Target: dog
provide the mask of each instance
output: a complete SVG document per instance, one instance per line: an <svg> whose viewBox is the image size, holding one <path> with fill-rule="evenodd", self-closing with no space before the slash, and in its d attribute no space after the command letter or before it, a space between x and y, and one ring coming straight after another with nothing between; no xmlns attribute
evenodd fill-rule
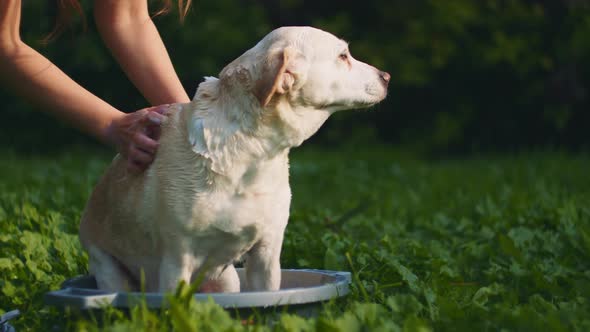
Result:
<svg viewBox="0 0 590 332"><path fill-rule="evenodd" d="M89 256L89 271L96 277L98 288L113 291L138 290L140 278L146 291L163 292L173 291L181 281L189 283L201 276L205 278L200 291L229 292L278 290L281 284L280 255L285 227L288 221L291 196L289 181L289 151L314 134L332 113L342 110L364 108L376 104L386 97L390 75L353 58L350 54L347 43L327 32L311 27L283 27L272 31L253 47L223 69L218 78L208 77L200 84L193 100L185 104L172 104L169 117L162 125L159 149L152 165L142 174L128 174L124 159L117 155L92 192L82 217L80 228L80 239ZM233 263L244 258L245 283L242 287Z"/></svg>

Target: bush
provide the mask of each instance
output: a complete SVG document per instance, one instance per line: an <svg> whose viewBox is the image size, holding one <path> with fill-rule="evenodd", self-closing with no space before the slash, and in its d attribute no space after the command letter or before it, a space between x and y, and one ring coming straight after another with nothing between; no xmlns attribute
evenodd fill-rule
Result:
<svg viewBox="0 0 590 332"><path fill-rule="evenodd" d="M586 148L590 142L587 124L590 120L588 92L590 72L590 13L588 1L493 0L479 1L463 0L435 1L372 0L361 4L351 1L310 1L295 0L280 2L266 0L255 2L224 0L220 1L196 1L183 25L174 14L155 18L183 84L191 96L203 76L217 74L225 64L253 45L272 28L283 25L313 25L327 30L350 41L353 55L392 74L390 97L373 111L353 115L337 114L314 140L332 144L348 136L354 139L408 144L425 151L511 150L534 146L560 146L576 149ZM84 86L122 110L129 111L148 105L122 73L102 45L93 25L91 12L87 11L87 32L81 31L82 23L77 24L56 41L41 49L59 66ZM71 131L55 130L55 124L4 93L5 107L1 138L16 146L31 148L65 144L80 135ZM43 2L25 2L22 34L31 44L41 47L36 41L51 29L51 9Z"/></svg>

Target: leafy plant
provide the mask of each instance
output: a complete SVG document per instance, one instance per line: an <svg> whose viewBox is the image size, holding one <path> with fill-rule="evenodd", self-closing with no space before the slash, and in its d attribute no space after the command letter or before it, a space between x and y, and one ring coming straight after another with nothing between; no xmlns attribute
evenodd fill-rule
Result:
<svg viewBox="0 0 590 332"><path fill-rule="evenodd" d="M90 190L110 158L107 154L84 151L65 153L52 157L25 157L5 152L0 163L0 302L1 310L20 309L24 315L14 322L18 331L58 330L111 331L276 330L280 331L443 330L461 331L506 329L519 330L585 331L590 328L590 203L590 179L587 175L590 158L553 152L497 156L490 155L467 159L428 160L389 148L379 148L330 151L304 147L293 152L291 175L293 198L290 222L285 237L282 261L283 268L313 268L353 271L352 293L344 300L327 303L316 318L304 318L285 313L270 322L263 316L236 318L213 303L195 303L185 289L172 296L170 310L154 311L141 304L127 313L111 308L92 317L44 306L42 298L47 291L57 289L61 281L86 272L87 259L76 238L78 219Z"/></svg>

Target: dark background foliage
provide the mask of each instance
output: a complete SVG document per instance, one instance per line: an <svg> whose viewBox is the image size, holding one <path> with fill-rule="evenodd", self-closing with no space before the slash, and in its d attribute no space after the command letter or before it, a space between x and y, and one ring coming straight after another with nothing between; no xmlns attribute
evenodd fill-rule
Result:
<svg viewBox="0 0 590 332"><path fill-rule="evenodd" d="M393 0L348 1L262 0L256 1L236 0L196 1L185 22L181 24L175 12L155 19L183 84L191 97L203 76L216 75L224 65L250 47L273 28L285 25L312 25L331 32L349 41L355 57L392 74L389 98L371 111L341 113L334 116L313 140L318 144L336 144L343 141L361 143L376 142L406 146L429 153L460 153L515 150L552 147L578 150L590 148L589 78L590 73L590 2L581 0L544 1L540 0L417 0L413 1ZM85 87L122 110L129 111L147 106L146 102L126 78L103 45L95 30L90 5L86 4L86 14L56 40L44 47L38 41L52 29L55 8L44 1L25 1L22 28L24 38ZM60 123L2 88L2 120L0 124L0 139L15 150L41 152L66 147L73 143L95 144L90 139Z"/></svg>

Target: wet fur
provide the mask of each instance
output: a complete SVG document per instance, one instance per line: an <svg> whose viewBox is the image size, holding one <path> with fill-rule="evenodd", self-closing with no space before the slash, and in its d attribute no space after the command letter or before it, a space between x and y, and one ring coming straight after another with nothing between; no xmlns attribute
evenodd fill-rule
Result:
<svg viewBox="0 0 590 332"><path fill-rule="evenodd" d="M385 97L387 84L379 81L383 73L361 62L352 62L356 71L349 70L354 77L340 88L348 91L329 91L335 84L322 84L324 65L313 63L331 59L325 44L333 43L335 49L343 47L343 42L328 33L308 27L289 27L275 30L253 48L223 69L219 79L210 77L201 83L192 102L172 105L171 115L163 125L157 158L143 174L131 174L126 171L125 162L119 155L115 158L91 194L82 219L79 237L89 254L90 272L96 276L99 288L111 290L136 290L142 272L145 277L147 291L172 291L181 280L189 282L202 272L207 277L201 291L277 290L280 285L280 254L284 231L288 221L291 196L288 177L288 152L314 133L334 111L375 104ZM241 285L232 263L245 256L246 285ZM345 68L335 61L333 80L342 81L338 74L346 78ZM315 43L315 55L309 43ZM362 83L361 90L355 86Z"/></svg>

